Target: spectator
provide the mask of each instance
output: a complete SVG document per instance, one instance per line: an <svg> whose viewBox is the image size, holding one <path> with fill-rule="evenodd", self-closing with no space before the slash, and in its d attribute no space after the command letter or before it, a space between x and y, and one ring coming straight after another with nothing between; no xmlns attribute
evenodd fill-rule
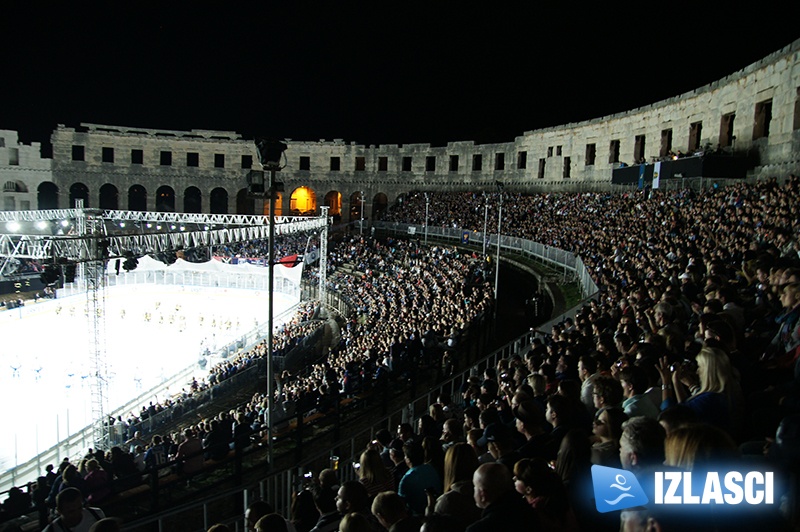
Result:
<svg viewBox="0 0 800 532"><path fill-rule="evenodd" d="M396 524L402 521L408 521L411 526L416 525L418 530L420 523L418 518L411 517L408 513L404 499L393 491L386 491L377 494L372 503L371 511L382 527L389 531Z"/></svg>
<svg viewBox="0 0 800 532"><path fill-rule="evenodd" d="M413 515L420 516L424 514L427 503L426 490L431 490L435 493L442 492L442 481L435 469L429 464L424 463L424 451L418 444L408 443L403 446L405 461L409 468L399 483L398 494L405 499Z"/></svg>
<svg viewBox="0 0 800 532"><path fill-rule="evenodd" d="M59 516L49 525L45 528L44 532L55 532L63 530L73 530L77 532L81 530L89 530L90 526L105 517L104 513L98 508L83 506L83 496L79 489L72 487L68 487L61 491L56 498L56 510Z"/></svg>
<svg viewBox="0 0 800 532"><path fill-rule="evenodd" d="M394 480L391 474L384 466L378 451L373 449L368 449L361 453L359 464L358 472L359 481L365 486L370 500L379 493L383 491L393 491L395 484Z"/></svg>
<svg viewBox="0 0 800 532"><path fill-rule="evenodd" d="M623 423L623 431L620 441L620 460L623 468L635 472L648 468L656 467L664 463L664 448L665 432L662 426L655 420L643 417L634 417Z"/></svg>
<svg viewBox="0 0 800 532"><path fill-rule="evenodd" d="M477 506L483 510L481 519L469 526L466 532L495 532L499 530L529 530L537 528L537 519L534 511L515 491L511 472L504 466L500 464L485 464L478 467L473 476L474 492L474 499Z"/></svg>
<svg viewBox="0 0 800 532"><path fill-rule="evenodd" d="M552 470L544 460L538 458L534 459L522 459L514 466L515 488L537 512L541 529L545 531L579 531L577 520L570 506L566 490L558 474Z"/></svg>
<svg viewBox="0 0 800 532"><path fill-rule="evenodd" d="M593 426L593 432L595 440L591 448L591 462L594 464L617 468L621 468L620 455L620 440L622 433L622 425L628 418L627 414L621 409L617 407L610 407L600 410L595 416L595 420Z"/></svg>

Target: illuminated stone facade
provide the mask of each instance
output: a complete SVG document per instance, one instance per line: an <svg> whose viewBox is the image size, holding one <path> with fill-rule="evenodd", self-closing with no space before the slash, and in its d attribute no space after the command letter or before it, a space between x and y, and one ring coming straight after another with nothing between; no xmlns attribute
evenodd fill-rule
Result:
<svg viewBox="0 0 800 532"><path fill-rule="evenodd" d="M611 172L620 165L653 161L672 152L690 153L710 149L749 154L757 164L747 177L783 176L800 171L800 40L721 80L676 97L622 113L566 125L526 132L509 143L476 145L472 142L452 142L441 148L423 144L364 146L339 140L289 141L285 164L277 179L286 185L276 211L283 214L308 213L323 205L331 205L331 213L347 221L359 218L363 191L366 216L371 217L409 190L492 190L497 179L505 182L507 190L544 191L571 190L602 190L611 188ZM58 127L53 134L52 182L58 207L72 206L74 199L82 196L90 207L189 212L259 212L262 207L245 197L246 175L259 161L252 142L233 132L194 130L188 132L83 124L78 128ZM31 165L31 175L18 171L19 181L36 192L46 160L21 155L18 166ZM0 177L7 182L16 170L8 164L9 139L0 150ZM41 207L29 197L13 205L20 209L29 200L31 208Z"/></svg>

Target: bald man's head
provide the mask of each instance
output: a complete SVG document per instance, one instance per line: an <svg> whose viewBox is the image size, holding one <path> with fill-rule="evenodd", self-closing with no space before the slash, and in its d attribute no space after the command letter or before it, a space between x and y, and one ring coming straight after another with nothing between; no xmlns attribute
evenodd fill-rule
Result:
<svg viewBox="0 0 800 532"><path fill-rule="evenodd" d="M504 465L497 463L488 463L480 466L475 472L473 476L474 492L474 498L477 506L483 509L499 499L508 492L514 490L513 480L509 469Z"/></svg>

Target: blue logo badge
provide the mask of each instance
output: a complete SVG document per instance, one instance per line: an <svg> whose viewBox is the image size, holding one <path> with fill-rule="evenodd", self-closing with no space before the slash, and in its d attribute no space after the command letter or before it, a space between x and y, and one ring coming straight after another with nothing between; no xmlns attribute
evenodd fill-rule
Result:
<svg viewBox="0 0 800 532"><path fill-rule="evenodd" d="M649 500L635 476L630 471L596 465L591 468L596 507L599 512L604 513L648 504Z"/></svg>

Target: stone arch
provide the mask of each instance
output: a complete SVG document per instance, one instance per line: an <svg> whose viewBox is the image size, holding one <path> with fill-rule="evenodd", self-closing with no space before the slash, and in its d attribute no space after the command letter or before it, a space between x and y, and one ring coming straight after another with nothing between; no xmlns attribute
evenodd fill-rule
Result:
<svg viewBox="0 0 800 532"><path fill-rule="evenodd" d="M128 191L128 210L135 211L147 211L147 191L144 186L137 184L130 187Z"/></svg>
<svg viewBox="0 0 800 532"><path fill-rule="evenodd" d="M385 193L379 192L373 198L372 202L372 206L371 219L375 220L380 218L382 214L388 209L388 198Z"/></svg>
<svg viewBox="0 0 800 532"><path fill-rule="evenodd" d="M249 195L247 189L241 189L237 194L237 198L236 202L237 208L237 214L244 214L269 215L269 198L258 198L257 200ZM283 215L283 193L278 191L275 203L275 215L279 216Z"/></svg>
<svg viewBox="0 0 800 532"><path fill-rule="evenodd" d="M82 199L84 208L90 208L89 197L89 190L87 186L82 183L78 182L71 185L69 191L69 208L75 208L75 201L78 199Z"/></svg>
<svg viewBox="0 0 800 532"><path fill-rule="evenodd" d="M99 188L99 209L115 210L119 210L119 192L116 186L107 182Z"/></svg>
<svg viewBox="0 0 800 532"><path fill-rule="evenodd" d="M217 187L212 190L210 194L210 214L228 214L228 194L227 190L221 187Z"/></svg>
<svg viewBox="0 0 800 532"><path fill-rule="evenodd" d="M187 187L184 192L183 205L183 212L188 213L202 213L202 193L199 188L193 186Z"/></svg>
<svg viewBox="0 0 800 532"><path fill-rule="evenodd" d="M302 186L295 189L290 196L290 214L294 216L303 215L312 216L316 214L317 208L317 199L315 191L307 186Z"/></svg>
<svg viewBox="0 0 800 532"><path fill-rule="evenodd" d="M37 205L40 210L58 209L58 199L59 191L58 186L53 183L48 181L40 184L37 188Z"/></svg>
<svg viewBox="0 0 800 532"><path fill-rule="evenodd" d="M156 212L175 212L175 192L173 188L164 184L156 190Z"/></svg>
<svg viewBox="0 0 800 532"><path fill-rule="evenodd" d="M255 203L254 198L248 195L248 189L240 189L237 194L236 201L236 214L256 214L255 209Z"/></svg>
<svg viewBox="0 0 800 532"><path fill-rule="evenodd" d="M18 180L14 181L13 179L9 181L5 182L3 188L3 192L7 192L26 193L28 192L28 187L23 182Z"/></svg>
<svg viewBox="0 0 800 532"><path fill-rule="evenodd" d="M349 217L348 221L352 222L360 220L362 215L362 204L365 211L366 210L365 199L366 201L365 195L363 195L361 191L355 191L350 195L349 202Z"/></svg>
<svg viewBox="0 0 800 532"><path fill-rule="evenodd" d="M342 207L342 194L338 191L334 190L327 193L324 199L324 204L329 207L329 216L333 217L335 223L341 221Z"/></svg>

